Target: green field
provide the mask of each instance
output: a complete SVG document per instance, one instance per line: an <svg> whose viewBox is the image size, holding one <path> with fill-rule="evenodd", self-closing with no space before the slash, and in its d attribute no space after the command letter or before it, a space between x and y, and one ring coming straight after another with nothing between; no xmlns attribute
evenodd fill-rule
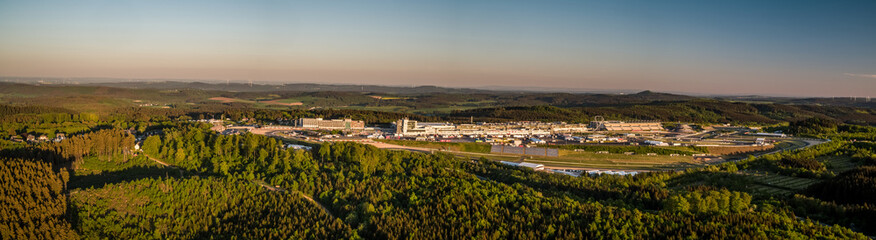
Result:
<svg viewBox="0 0 876 240"><path fill-rule="evenodd" d="M403 106L346 106L344 107L339 107L342 109L364 110L374 111L395 112L400 112L405 113L412 112L411 108Z"/></svg>
<svg viewBox="0 0 876 240"><path fill-rule="evenodd" d="M480 143L461 143L431 142L404 140L376 140L382 142L404 146L436 149L459 152L454 154L477 158L484 157L491 160L502 161L518 161L523 160L543 164L547 166L614 169L675 169L701 165L694 162L694 158L690 156L680 156L658 155L650 156L643 154L630 155L620 154L600 154L593 152L585 152L559 149L559 157L553 157L490 153L491 145Z"/></svg>
<svg viewBox="0 0 876 240"><path fill-rule="evenodd" d="M292 98L278 99L273 100L278 102L285 103L293 103L302 102L300 103L311 105L316 103L323 99L314 97L307 96L303 96L299 97Z"/></svg>
<svg viewBox="0 0 876 240"><path fill-rule="evenodd" d="M413 112L418 113L447 113L451 112L455 110L467 110L480 108L480 106L446 106L446 107L424 108L419 108L413 111Z"/></svg>
<svg viewBox="0 0 876 240"><path fill-rule="evenodd" d="M614 154L602 154L583 152L577 152L564 150L560 150L560 157L554 157L536 156L508 154L462 153L456 153L454 154L475 158L485 157L485 158L496 161L523 161L543 164L550 167L594 168L600 169L645 170L681 169L702 165L694 162L692 157L659 155L655 156Z"/></svg>
<svg viewBox="0 0 876 240"><path fill-rule="evenodd" d="M773 173L766 173L758 172L744 171L739 173L745 175L758 184L750 186L749 187L757 191L768 194L772 194L787 195L804 189L815 183L819 182L819 180L813 179L794 177L780 175Z"/></svg>
<svg viewBox="0 0 876 240"><path fill-rule="evenodd" d="M821 156L815 159L820 162L825 163L829 170L837 174L850 170L860 165L860 163L854 162L851 158L840 156Z"/></svg>
<svg viewBox="0 0 876 240"><path fill-rule="evenodd" d="M429 148L462 152L483 153L489 153L491 146L487 144L481 143L459 142L425 142L421 141L401 140L375 140L377 141L404 146L415 147Z"/></svg>
<svg viewBox="0 0 876 240"><path fill-rule="evenodd" d="M540 163L549 166L577 167L588 168L628 169L671 169L684 168L697 165L690 156L678 156L658 155L654 156L640 155L610 154L600 154L588 152L579 152L564 150L560 150L559 157L545 157L537 156L527 157L526 161Z"/></svg>
<svg viewBox="0 0 876 240"><path fill-rule="evenodd" d="M101 160L94 157L87 157L77 162L73 175L78 176L93 175L100 174L104 172L114 172L128 169L136 167L148 167L153 166L158 167L158 164L144 157L135 157L126 161L117 160L111 161Z"/></svg>

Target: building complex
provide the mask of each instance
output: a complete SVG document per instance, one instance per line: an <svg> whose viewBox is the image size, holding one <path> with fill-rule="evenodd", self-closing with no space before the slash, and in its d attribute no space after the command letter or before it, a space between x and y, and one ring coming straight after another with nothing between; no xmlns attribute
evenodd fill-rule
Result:
<svg viewBox="0 0 876 240"><path fill-rule="evenodd" d="M365 129L365 123L362 121L357 121L349 119L333 119L311 118L301 118L294 121L294 126L299 128L312 129L340 130L361 130Z"/></svg>
<svg viewBox="0 0 876 240"><path fill-rule="evenodd" d="M615 121L592 121L589 127L597 131L663 131L664 129L661 123L656 121L635 121L631 122Z"/></svg>
<svg viewBox="0 0 876 240"><path fill-rule="evenodd" d="M587 124L572 124L561 122L546 123L542 122L520 122L498 123L484 123L456 124L441 122L419 122L414 120L404 119L399 119L395 124L396 136L425 136L429 135L446 136L530 136L574 133L592 131Z"/></svg>

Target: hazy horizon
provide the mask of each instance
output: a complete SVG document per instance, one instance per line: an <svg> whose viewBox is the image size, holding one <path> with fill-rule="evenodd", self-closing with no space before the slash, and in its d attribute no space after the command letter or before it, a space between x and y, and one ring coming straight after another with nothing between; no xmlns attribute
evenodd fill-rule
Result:
<svg viewBox="0 0 876 240"><path fill-rule="evenodd" d="M868 96L876 91L876 25L876 1L823 2L801 1L791 4L778 2L738 1L723 3L692 1L651 2L647 1L598 2L580 1L518 2L487 2L453 1L422 3L386 1L368 2L238 2L222 1L180 2L166 1L132 2L0 1L0 29L5 35L0 41L0 76L147 79L180 79L251 80L263 83L305 83L403 86L416 85L471 88L489 87L571 89L637 89L661 92L732 95L805 96L821 97L844 96Z"/></svg>

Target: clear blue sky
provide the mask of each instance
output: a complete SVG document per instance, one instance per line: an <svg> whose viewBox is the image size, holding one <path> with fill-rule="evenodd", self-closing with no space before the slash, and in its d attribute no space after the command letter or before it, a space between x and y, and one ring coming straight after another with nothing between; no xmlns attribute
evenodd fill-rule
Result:
<svg viewBox="0 0 876 240"><path fill-rule="evenodd" d="M876 1L575 1L108 1L0 1L0 76L159 78L176 78L294 82L457 86L461 87L500 86L603 89L647 89L659 91L728 94L758 94L796 96L867 96L876 94Z"/></svg>

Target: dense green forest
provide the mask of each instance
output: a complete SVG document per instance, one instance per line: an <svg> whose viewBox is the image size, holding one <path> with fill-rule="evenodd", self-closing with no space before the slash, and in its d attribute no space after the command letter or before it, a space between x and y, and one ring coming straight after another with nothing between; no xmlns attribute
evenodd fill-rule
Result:
<svg viewBox="0 0 876 240"><path fill-rule="evenodd" d="M4 207L0 213L0 235L4 239L71 239L77 237L77 233L71 229L71 225L68 221L68 200L65 196L66 190L66 182L70 176L65 171L55 172L50 164L39 160L2 157L0 161L0 183L3 189L0 193L0 203Z"/></svg>
<svg viewBox="0 0 876 240"><path fill-rule="evenodd" d="M497 239L514 238L685 238L689 236L708 238L743 238L802 237L855 238L864 237L841 227L831 227L796 219L795 213L780 202L754 197L748 193L721 188L668 188L666 184L691 173L647 173L634 177L603 176L578 178L511 167L487 160L460 159L449 155L388 151L354 143L323 144L312 152L282 149L278 140L258 135L218 135L199 125L182 125L164 130L164 134L151 136L144 143L144 154L164 160L183 169L185 174L163 172L100 185L87 185L57 190L69 193L69 201L61 194L49 195L50 199L72 202L62 214L55 213L56 219L71 221L69 236L88 238L146 238L169 239L214 238L463 238L469 237ZM83 161L79 166L106 167L88 161L119 162L138 161L117 156L123 145L115 151L84 151L93 158L64 154L70 162ZM75 174L70 182L79 182L113 172L133 171L147 166L131 165L98 174ZM63 141L50 149L77 148L76 141ZM114 138L104 130L87 135L92 138ZM262 180L284 190L272 191L257 185ZM312 196L316 202L310 202L302 196ZM59 176L64 173L46 169Z"/></svg>
<svg viewBox="0 0 876 240"><path fill-rule="evenodd" d="M1 105L0 111L0 182L3 186L0 196L0 233L3 239L426 239L444 238L465 239L865 239L876 234L874 185L876 160L875 128L866 119L873 118L872 110L835 108L831 110L810 106L734 103L671 97L657 101L629 99L644 102L633 107L621 102L587 105L568 98L560 107L531 106L429 115L349 109L264 109L237 103L219 103L163 108L120 107L113 111L82 111L61 106ZM222 135L210 130L210 125L190 120L208 118L228 118L239 122L270 123L306 116L354 116L376 122L389 122L403 116L425 121L461 120L477 112L476 119L503 120L585 121L596 114L623 119L663 117L680 121L778 123L778 127L795 134L832 140L815 146L681 171L646 172L633 176L598 175L576 177L505 165L491 160L466 158L440 153L431 154L381 149L356 143L312 144L313 150L286 149L283 139L254 134ZM56 141L22 142L10 140L14 136L46 134L53 137L61 132L67 137ZM666 153L695 153L703 149L660 149ZM630 151L622 147L611 151Z"/></svg>

